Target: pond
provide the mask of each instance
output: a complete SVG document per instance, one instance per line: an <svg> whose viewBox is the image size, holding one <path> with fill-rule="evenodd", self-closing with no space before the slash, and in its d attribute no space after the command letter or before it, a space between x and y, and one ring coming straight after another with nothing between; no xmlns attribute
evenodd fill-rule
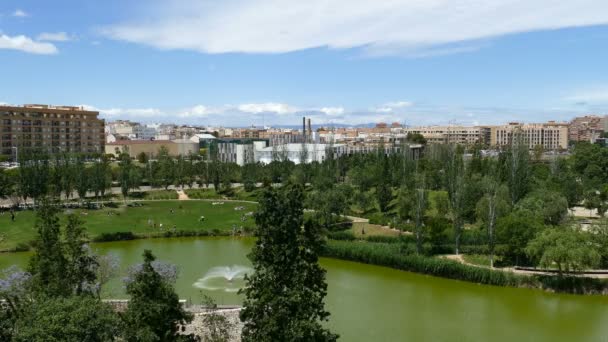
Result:
<svg viewBox="0 0 608 342"><path fill-rule="evenodd" d="M321 265L327 270L328 292L326 307L331 313L329 326L340 335L342 341L555 341L608 341L608 297L552 294L538 290L491 287L421 275L375 266L331 259L321 259ZM140 240L96 244L92 247L100 253L114 253L120 257L123 267L140 262L143 249L151 249L158 259L178 264L181 274L175 286L181 298L200 301L201 292L211 296L220 304L239 304L242 299L235 291L242 283L242 275L250 265L246 256L254 243L249 239L211 238L180 238ZM0 269L16 264L23 267L27 264L28 253L0 254ZM121 280L115 279L108 287L106 297L124 298Z"/></svg>

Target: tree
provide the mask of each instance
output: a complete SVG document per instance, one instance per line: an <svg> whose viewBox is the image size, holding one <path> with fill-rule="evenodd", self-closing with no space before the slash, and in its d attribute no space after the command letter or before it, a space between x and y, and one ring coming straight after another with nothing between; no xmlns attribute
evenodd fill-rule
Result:
<svg viewBox="0 0 608 342"><path fill-rule="evenodd" d="M571 271L582 271L599 266L601 258L597 245L593 243L589 234L573 228L551 228L545 230L539 234L530 242L526 248L526 252L540 267L547 268L557 267L560 276Z"/></svg>
<svg viewBox="0 0 608 342"><path fill-rule="evenodd" d="M103 286L108 283L111 279L115 277L119 274L120 264L120 259L114 254L109 253L104 255L98 255L96 259L97 267L95 271L96 275L96 279L98 286L98 290L97 294L99 298L100 297Z"/></svg>
<svg viewBox="0 0 608 342"><path fill-rule="evenodd" d="M327 229L333 230L340 217L344 214L350 205L350 200L352 197L352 189L348 185L341 184L325 190L315 190L310 193L309 198L309 203L308 207L315 210L315 217L321 225Z"/></svg>
<svg viewBox="0 0 608 342"><path fill-rule="evenodd" d="M370 197L369 193L365 191L360 189L361 190L358 190L354 193L353 200L362 212L364 214L366 213L372 203L373 199Z"/></svg>
<svg viewBox="0 0 608 342"><path fill-rule="evenodd" d="M589 210L591 215L594 208L596 210L600 217L603 217L608 209L608 203L606 203L606 197L605 193L595 190L590 190L585 193L584 198L584 204L585 208Z"/></svg>
<svg viewBox="0 0 608 342"><path fill-rule="evenodd" d="M119 172L120 184L121 188L121 192L125 201L127 198L130 191L139 187L139 184L141 180L141 177L137 169L133 164L130 157L127 153L120 154Z"/></svg>
<svg viewBox="0 0 608 342"><path fill-rule="evenodd" d="M86 198L87 193L90 188L91 180L90 174L88 169L86 168L82 159L78 158L75 162L73 167L74 175L75 187L77 191L79 198L81 202Z"/></svg>
<svg viewBox="0 0 608 342"><path fill-rule="evenodd" d="M439 218L445 218L448 216L450 208L450 201L447 192L443 191L439 191L434 193L433 201L430 201L434 204L435 212L435 216Z"/></svg>
<svg viewBox="0 0 608 342"><path fill-rule="evenodd" d="M174 289L172 284L167 278L163 278L152 266L155 259L150 250L144 250L144 262L140 269L127 284L126 291L130 298L129 305L123 317L128 329L125 329L124 337L126 341L178 341L178 326L191 322L193 316L184 310Z"/></svg>
<svg viewBox="0 0 608 342"><path fill-rule="evenodd" d="M18 182L18 190L24 201L28 198L32 198L36 202L48 194L50 179L50 171L48 155L39 153L27 152L20 154L20 162Z"/></svg>
<svg viewBox="0 0 608 342"><path fill-rule="evenodd" d="M397 207L397 213L401 221L405 222L413 219L412 214L414 206L414 200L413 200L415 196L412 190L405 187L402 187L399 191Z"/></svg>
<svg viewBox="0 0 608 342"><path fill-rule="evenodd" d="M424 236L424 232L425 222L424 224L425 215L428 205L428 190L425 189L425 185L424 174L418 176L417 187L415 190L414 206L412 215L414 218L414 232L416 239L416 249L418 254L422 254L422 244Z"/></svg>
<svg viewBox="0 0 608 342"><path fill-rule="evenodd" d="M389 205L392 199L392 190L390 184L388 181L390 178L388 158L385 155L383 158L383 164L382 175L376 188L376 194L379 207L380 211L384 213L388 210Z"/></svg>
<svg viewBox="0 0 608 342"><path fill-rule="evenodd" d="M227 342L231 340L231 330L233 329L233 325L226 316L217 312L217 305L210 297L206 296L203 299L203 304L207 310L203 317L204 331L204 341L209 342Z"/></svg>
<svg viewBox="0 0 608 342"><path fill-rule="evenodd" d="M511 144L506 153L506 167L508 184L511 198L511 205L513 206L521 199L525 196L528 191L530 182L529 159L529 153L527 143L522 132L514 132L511 139Z"/></svg>
<svg viewBox="0 0 608 342"><path fill-rule="evenodd" d="M253 265L254 273L246 276L246 287L240 291L245 295L244 307L239 316L244 323L242 341L335 341L338 337L323 327L322 322L328 319L329 313L324 310L323 298L326 294L325 272L318 264L318 255L323 246L323 239L318 226L309 221L303 226L303 188L299 185L288 185L281 189L266 189L261 196L259 210L256 214L257 233L258 239L249 257Z"/></svg>
<svg viewBox="0 0 608 342"><path fill-rule="evenodd" d="M149 160L148 155L144 152L142 152L138 154L137 157L138 162L142 164L147 164L148 160Z"/></svg>
<svg viewBox="0 0 608 342"><path fill-rule="evenodd" d="M92 297L73 296L66 298L42 298L29 305L23 314L16 322L15 332L12 341L19 342L42 341L69 341L73 342L82 341L98 342L113 341L118 337L122 326L119 318L110 306Z"/></svg>
<svg viewBox="0 0 608 342"><path fill-rule="evenodd" d="M31 301L29 289L30 287L31 275L27 272L23 272L15 266L9 268L0 272L0 300L3 301L3 305L0 305L0 341L11 341L13 336L17 320L21 317Z"/></svg>
<svg viewBox="0 0 608 342"><path fill-rule="evenodd" d="M477 216L483 223L487 231L489 252L490 256L490 266L494 267L495 230L497 219L505 215L509 211L508 192L506 186L500 185L495 178L489 175L484 178L482 184L483 182L484 195L481 200L477 203Z"/></svg>
<svg viewBox="0 0 608 342"><path fill-rule="evenodd" d="M38 235L34 245L34 253L30 259L28 270L32 275L32 288L36 294L47 296L66 296L71 294L71 290L68 279L66 278L67 262L66 258L63 252L63 247L60 238L60 227L57 208L47 201L43 201L37 213L37 217L35 225Z"/></svg>
<svg viewBox="0 0 608 342"><path fill-rule="evenodd" d="M181 155L179 155L174 163L174 186L183 188L186 183L187 183L188 179L188 164L185 158Z"/></svg>
<svg viewBox="0 0 608 342"><path fill-rule="evenodd" d="M459 254L461 234L464 223L465 201L466 192L465 173L466 169L464 164L463 153L457 146L453 145L448 147L445 163L445 169L446 185L450 201L450 205L454 232L455 246L455 253Z"/></svg>
<svg viewBox="0 0 608 342"><path fill-rule="evenodd" d="M175 164L169 153L168 149L164 146L161 146L157 158L157 166L156 172L154 176L156 185L157 184L163 187L167 190L169 186L173 184L175 180Z"/></svg>
<svg viewBox="0 0 608 342"><path fill-rule="evenodd" d="M529 241L535 237L537 233L544 229L541 219L532 213L525 210L517 210L504 217L498 219L496 224L497 242L502 244L500 252L503 256L503 260L513 262L516 266L527 261L527 256L525 249Z"/></svg>
<svg viewBox="0 0 608 342"><path fill-rule="evenodd" d="M0 169L0 199L9 197L14 191L14 182L13 178L9 176L8 172L3 171L5 170Z"/></svg>
<svg viewBox="0 0 608 342"><path fill-rule="evenodd" d="M93 294L99 291L95 286L97 278L96 270L99 265L97 260L86 244L88 240L86 230L83 225L84 223L78 216L72 214L67 216L67 222L65 230L65 251L67 270L65 275L70 285L76 295L81 295L85 293Z"/></svg>
<svg viewBox="0 0 608 342"><path fill-rule="evenodd" d="M252 192L256 187L256 176L257 166L258 165L249 163L244 165L242 169L242 178L244 190L248 192Z"/></svg>
<svg viewBox="0 0 608 342"><path fill-rule="evenodd" d="M32 276L31 286L34 294L50 297L67 297L71 295L99 294L100 288L97 279L98 257L93 254L86 244L88 239L82 221L74 214L68 215L63 240L61 234L61 227L59 221L57 208L47 201L43 201L38 211L36 225L38 232L38 237L34 245L34 254L30 260L29 271Z"/></svg>
<svg viewBox="0 0 608 342"><path fill-rule="evenodd" d="M516 207L522 209L532 212L538 215L542 218L545 224L554 225L559 225L565 218L568 212L568 203L566 198L560 194L556 192L543 189L540 189L531 193L519 202Z"/></svg>
<svg viewBox="0 0 608 342"><path fill-rule="evenodd" d="M111 187L111 176L109 164L107 158L103 157L97 161L93 164L92 168L91 177L91 187L97 198L99 200L100 196L103 197L107 189Z"/></svg>
<svg viewBox="0 0 608 342"><path fill-rule="evenodd" d="M425 137L422 134L418 133L411 133L411 132L407 134L406 139L409 142L413 142L411 143L426 145L427 141Z"/></svg>
<svg viewBox="0 0 608 342"><path fill-rule="evenodd" d="M220 165L221 169L219 173L221 181L220 187L216 188L216 192L224 194L226 196L231 196L234 194L234 190L232 186L232 173L229 165L227 164L222 164L224 165Z"/></svg>

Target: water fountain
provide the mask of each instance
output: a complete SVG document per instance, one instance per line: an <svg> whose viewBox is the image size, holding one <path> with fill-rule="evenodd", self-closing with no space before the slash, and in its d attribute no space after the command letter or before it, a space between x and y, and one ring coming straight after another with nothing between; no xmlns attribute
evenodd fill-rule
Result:
<svg viewBox="0 0 608 342"><path fill-rule="evenodd" d="M193 286L204 290L215 291L236 292L244 286L244 276L253 270L249 267L238 265L233 265L231 266L220 266L211 268L204 276L196 281Z"/></svg>

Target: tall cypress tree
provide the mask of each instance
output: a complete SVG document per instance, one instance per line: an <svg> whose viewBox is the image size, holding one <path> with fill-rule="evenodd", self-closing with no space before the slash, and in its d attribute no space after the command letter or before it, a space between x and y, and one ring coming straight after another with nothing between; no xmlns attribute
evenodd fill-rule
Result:
<svg viewBox="0 0 608 342"><path fill-rule="evenodd" d="M260 208L256 216L258 241L249 256L254 266L254 273L246 278L247 285L242 291L246 297L240 319L245 323L242 337L243 341L335 341L339 337L322 326L322 322L328 319L329 313L325 311L323 301L326 294L325 272L318 264L318 254L323 247L323 239L317 226L310 222L303 223L303 190L301 185L288 185L282 189L266 189L261 197Z"/></svg>

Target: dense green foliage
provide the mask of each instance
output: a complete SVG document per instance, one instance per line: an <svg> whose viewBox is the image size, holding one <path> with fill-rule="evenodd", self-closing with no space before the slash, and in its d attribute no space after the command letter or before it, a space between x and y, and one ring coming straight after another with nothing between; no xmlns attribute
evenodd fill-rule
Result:
<svg viewBox="0 0 608 342"><path fill-rule="evenodd" d="M110 306L101 302L96 298L75 296L66 298L52 298L39 300L26 307L15 327L15 333L11 341L20 342L43 341L55 341L78 342L84 341L97 342L114 341L122 330L122 322Z"/></svg>
<svg viewBox="0 0 608 342"><path fill-rule="evenodd" d="M299 185L289 185L282 189L268 189L261 196L259 210L256 215L257 231L257 241L249 257L252 262L254 270L253 274L246 276L246 286L242 291L245 298L240 316L245 325L242 337L243 341L334 341L338 337L323 327L322 322L328 319L329 313L325 311L323 301L327 291L325 280L325 271L318 265L318 254L323 247L323 239L318 227L315 223L303 220L303 188Z"/></svg>
<svg viewBox="0 0 608 342"><path fill-rule="evenodd" d="M136 271L133 279L127 283L126 291L130 298L129 306L123 316L125 323L128 327L125 331L125 341L177 341L182 339L178 334L179 325L192 321L192 314L186 312L180 303L177 295L170 281L162 277L154 268L152 263L155 259L150 250L146 250L143 255L144 262L140 270Z"/></svg>

